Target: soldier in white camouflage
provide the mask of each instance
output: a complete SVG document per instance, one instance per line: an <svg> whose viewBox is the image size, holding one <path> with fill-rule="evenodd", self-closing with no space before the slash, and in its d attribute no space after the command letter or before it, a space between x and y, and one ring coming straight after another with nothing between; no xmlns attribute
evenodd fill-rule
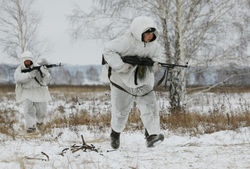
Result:
<svg viewBox="0 0 250 169"><path fill-rule="evenodd" d="M104 48L103 56L106 63L107 63L103 70L103 75L105 75L105 70L109 69L109 76L111 91L111 102L112 106L111 115L111 145L113 149L118 149L120 145L120 134L124 129L127 122L128 116L134 102L136 102L141 114L141 118L145 128L146 143L148 147L153 147L158 142L164 140L164 136L160 132L159 106L156 100L155 92L153 91L154 83L154 73L158 70L160 66L158 62L162 61L163 53L160 46L157 41L158 31L155 22L150 18L145 16L141 16L134 19L131 25L130 31L126 33L122 36L107 43ZM149 57L154 61L154 65L150 67L148 66L141 66L124 63L121 58L127 56Z"/></svg>
<svg viewBox="0 0 250 169"><path fill-rule="evenodd" d="M40 71L34 70L29 72L23 73L22 70L34 67L34 66L38 66L32 53L28 51L26 51L20 55L20 64L16 70L14 74L16 85L16 100L22 104L24 109L25 126L28 133L34 133L38 128L42 128L44 121L44 119L47 113L47 102L51 100L51 97L47 85L51 79L50 74L48 70L45 66L41 66Z"/></svg>

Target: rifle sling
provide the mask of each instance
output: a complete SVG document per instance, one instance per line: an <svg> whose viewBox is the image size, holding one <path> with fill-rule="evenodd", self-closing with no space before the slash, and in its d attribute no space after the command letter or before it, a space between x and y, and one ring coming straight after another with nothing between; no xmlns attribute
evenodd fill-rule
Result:
<svg viewBox="0 0 250 169"><path fill-rule="evenodd" d="M153 88L153 89L146 93L142 95L136 95L131 93L119 85L115 83L110 79L112 69L109 65L108 73L108 77L111 84L117 88L133 96L138 97L142 97L147 95L151 92L155 90L163 81L165 77L167 70L167 68L164 72L164 75L162 77L158 82Z"/></svg>
<svg viewBox="0 0 250 169"><path fill-rule="evenodd" d="M35 81L41 86L45 86L46 85L42 85L36 77L34 77Z"/></svg>

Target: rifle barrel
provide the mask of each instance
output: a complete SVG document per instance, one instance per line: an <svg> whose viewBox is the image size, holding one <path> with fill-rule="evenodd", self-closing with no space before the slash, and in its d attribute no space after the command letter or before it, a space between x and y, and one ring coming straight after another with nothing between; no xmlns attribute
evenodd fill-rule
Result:
<svg viewBox="0 0 250 169"><path fill-rule="evenodd" d="M56 64L44 65L45 66L48 68L57 67L61 66L61 62L60 64ZM42 64L42 66L43 66L43 65Z"/></svg>
<svg viewBox="0 0 250 169"><path fill-rule="evenodd" d="M163 67L183 67L187 68L189 66L185 65L171 64L165 63L160 63L162 62L158 63Z"/></svg>

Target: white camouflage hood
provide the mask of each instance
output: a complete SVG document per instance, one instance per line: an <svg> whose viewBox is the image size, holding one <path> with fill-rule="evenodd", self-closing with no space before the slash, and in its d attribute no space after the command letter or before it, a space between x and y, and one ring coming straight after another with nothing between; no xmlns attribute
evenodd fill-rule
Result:
<svg viewBox="0 0 250 169"><path fill-rule="evenodd" d="M131 28L130 28L133 35L138 41L142 41L142 34L150 28L154 28L156 29L154 33L157 39L158 35L158 33L156 25L154 21L150 18L146 16L140 16L138 17L137 17L133 20L131 24Z"/></svg>
<svg viewBox="0 0 250 169"><path fill-rule="evenodd" d="M34 66L35 62L35 58L31 52L30 51L26 51L22 53L19 58L20 59L20 63L21 63L23 67L25 67L24 62L26 60L31 60L33 63Z"/></svg>

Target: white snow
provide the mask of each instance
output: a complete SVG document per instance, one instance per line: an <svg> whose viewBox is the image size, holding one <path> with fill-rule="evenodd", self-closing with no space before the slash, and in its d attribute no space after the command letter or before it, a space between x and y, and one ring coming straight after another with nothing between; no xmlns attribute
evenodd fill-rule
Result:
<svg viewBox="0 0 250 169"><path fill-rule="evenodd" d="M233 131L229 130L216 132L211 134L207 134L194 136L189 133L184 134L167 130L161 130L166 138L161 144L154 148L146 148L143 131L124 131L121 135L121 146L118 150L114 151L110 148L109 129L105 129L101 131L96 129L89 130L86 126L78 126L66 128L54 128L52 132L43 136L39 135L27 137L22 130L23 121L21 105L14 102L14 93L11 92L1 97L0 110L14 110L15 116L19 123L14 128L20 132L14 140L9 136L0 133L0 168L4 169L94 169L98 168L119 169L199 169L245 169L250 168L250 127L243 127ZM52 93L54 101L49 103L49 112L47 120L63 115L57 110L59 105L63 106L65 111L65 117L78 112L81 110L86 110L90 113L109 113L110 109L109 92L69 93L68 91L67 96L62 93ZM234 111L238 113L249 107L248 103L241 100L249 100L249 93L241 94L229 94L226 96L222 94L207 93L199 96L193 95L189 96L190 103L189 108L195 112L207 113L207 110L212 110L215 105L226 104L224 111ZM93 144L98 150L98 152L80 150L74 153L70 149L64 151L64 156L60 155L65 148L70 148L74 145L82 145L81 134L88 145ZM166 95L157 95L160 102L161 110L166 109L169 105L166 100ZM78 97L78 102L71 101L73 97ZM227 98L223 101L222 97ZM196 106L192 107L194 102ZM47 154L50 160L46 157Z"/></svg>
<svg viewBox="0 0 250 169"><path fill-rule="evenodd" d="M8 140L2 141L0 149L1 154L0 161L0 167L5 169L22 168L34 168L38 169L49 168L72 168L76 169L81 168L109 168L116 169L120 168L157 169L169 168L173 169L196 168L203 168L216 169L223 168L242 169L250 167L250 128L243 128L238 131L223 131L207 135L203 135L198 137L191 137L187 135L177 135L168 131L163 131L166 140L154 148L146 148L143 133L139 131L133 132L124 132L121 136L121 147L115 151L111 151L109 140L109 132L99 133L87 130L85 127L77 127L78 133L66 128L62 129L55 129L53 134L44 136L37 139L27 140L21 137L16 140L12 140L2 136L0 137ZM85 152L81 150L73 153L69 150L65 151L64 156L59 155L63 149L71 147L73 144L80 145L82 144L80 135L83 135L88 145L92 144L97 148L99 152L89 151ZM46 153L49 157L49 161L41 161L48 158L40 152ZM61 131L63 133L57 140L56 137ZM39 158L37 159L27 159L29 158Z"/></svg>

